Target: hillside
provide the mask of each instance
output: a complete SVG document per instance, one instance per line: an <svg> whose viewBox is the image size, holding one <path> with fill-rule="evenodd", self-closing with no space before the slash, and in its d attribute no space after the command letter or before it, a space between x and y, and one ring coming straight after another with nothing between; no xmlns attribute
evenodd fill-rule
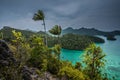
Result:
<svg viewBox="0 0 120 80"><path fill-rule="evenodd" d="M66 49L75 50L83 50L87 48L92 42L97 43L104 43L105 42L104 39L98 37L85 35L70 34L64 34L66 35L62 35L59 39L59 43L60 41L61 43L62 48ZM58 38L54 37L49 37L48 40L48 45L49 47L53 47L54 45L58 43Z"/></svg>
<svg viewBox="0 0 120 80"><path fill-rule="evenodd" d="M70 49L81 50L85 49L91 42L99 43L103 43L106 42L102 39L98 37L84 35L80 35L70 34L66 34L62 36L61 36L60 40L62 45L62 48ZM41 31L37 32L35 32L27 30L22 30L13 28L6 26L4 27L0 30L0 32L4 33L3 34L3 38L5 41L9 41L13 39L14 38L12 32L12 30L16 30L17 32L21 32L23 35L24 36L27 38L28 38L33 35L35 34L36 35L41 35L45 34L45 33ZM58 43L58 41L56 37L53 37L49 35L48 38L48 46L53 46Z"/></svg>
<svg viewBox="0 0 120 80"><path fill-rule="evenodd" d="M97 43L104 43L105 42L104 39L102 39L98 37L91 36L83 35L70 34L66 34L62 36L61 39L61 43L63 48L68 49L79 50L83 50L87 48L92 42Z"/></svg>
<svg viewBox="0 0 120 80"><path fill-rule="evenodd" d="M45 34L45 33L41 31L37 32L35 32L27 30L23 30L12 28L8 26L4 26L0 31L0 34L2 32L5 40L11 40L9 39L13 38L12 30L17 30L15 31L20 32L27 38L34 34Z"/></svg>
<svg viewBox="0 0 120 80"><path fill-rule="evenodd" d="M106 37L110 35L114 36L119 35L120 35L120 31L116 30L117 31L107 32L98 30L94 28L89 28L91 29L87 28L84 28L74 29L70 27L67 28L62 31L62 34L72 33L76 34L87 35L93 35L91 36L95 35L99 35L106 36Z"/></svg>

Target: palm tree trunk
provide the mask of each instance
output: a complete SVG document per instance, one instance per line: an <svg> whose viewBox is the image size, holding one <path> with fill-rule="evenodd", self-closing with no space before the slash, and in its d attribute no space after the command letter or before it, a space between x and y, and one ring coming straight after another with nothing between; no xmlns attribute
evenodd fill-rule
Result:
<svg viewBox="0 0 120 80"><path fill-rule="evenodd" d="M58 36L58 45L59 43L59 34Z"/></svg>
<svg viewBox="0 0 120 80"><path fill-rule="evenodd" d="M47 34L46 29L45 20L43 18L43 22L45 34L45 44L47 47Z"/></svg>

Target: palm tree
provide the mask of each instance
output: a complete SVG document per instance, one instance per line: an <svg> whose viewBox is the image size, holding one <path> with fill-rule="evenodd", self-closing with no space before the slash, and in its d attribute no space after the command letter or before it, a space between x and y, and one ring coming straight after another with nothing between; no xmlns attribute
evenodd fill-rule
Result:
<svg viewBox="0 0 120 80"><path fill-rule="evenodd" d="M43 22L45 34L45 43L47 46L47 36L46 29L45 20L45 16L42 10L38 10L38 12L34 14L33 19L33 20L37 21L42 20Z"/></svg>
<svg viewBox="0 0 120 80"><path fill-rule="evenodd" d="M49 31L50 33L54 35L57 35L58 37L58 44L59 42L59 37L61 33L62 30L61 27L62 26L56 25L50 30Z"/></svg>

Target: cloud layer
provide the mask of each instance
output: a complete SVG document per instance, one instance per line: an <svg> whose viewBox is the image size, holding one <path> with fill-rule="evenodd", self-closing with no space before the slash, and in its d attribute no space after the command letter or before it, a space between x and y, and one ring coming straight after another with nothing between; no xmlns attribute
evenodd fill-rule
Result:
<svg viewBox="0 0 120 80"><path fill-rule="evenodd" d="M38 9L42 9L44 11L45 15L47 30L48 30L53 26L56 24L60 25L64 28L70 27L77 28L84 27L91 28L93 27L102 30L110 31L113 30L120 30L120 4L120 0L53 0L55 1L51 0L0 0L0 26L1 28L6 25L9 26L21 29L28 29L36 31L41 30L43 30L42 22L38 21L36 22L32 20L32 18L34 14Z"/></svg>

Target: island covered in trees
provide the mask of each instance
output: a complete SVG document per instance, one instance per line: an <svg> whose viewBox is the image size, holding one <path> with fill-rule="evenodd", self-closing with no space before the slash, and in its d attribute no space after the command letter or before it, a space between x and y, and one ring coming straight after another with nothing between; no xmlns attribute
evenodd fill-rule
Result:
<svg viewBox="0 0 120 80"><path fill-rule="evenodd" d="M87 35L96 36L94 35L104 36L109 40L117 40L113 37L119 35L120 35L120 31L118 30L113 31L109 32L101 31L94 28L85 28L83 27L78 29L74 29L71 27L69 27L65 29L62 31L62 34L73 33L74 34Z"/></svg>

